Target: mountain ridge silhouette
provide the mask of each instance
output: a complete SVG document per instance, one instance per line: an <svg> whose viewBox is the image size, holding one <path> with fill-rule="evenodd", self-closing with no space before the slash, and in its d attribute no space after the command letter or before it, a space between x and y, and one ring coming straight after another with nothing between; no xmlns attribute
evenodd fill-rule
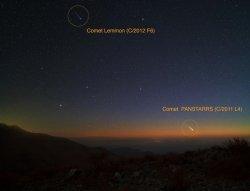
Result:
<svg viewBox="0 0 250 191"><path fill-rule="evenodd" d="M113 155L104 148L89 147L72 141L66 138L56 137L44 134L38 133L32 133L24 130L17 126L11 126L1 123L0 124L0 148L1 152L0 163L0 172L7 171L29 171L40 170L46 168L59 168L67 166L79 166L83 167L88 165L94 158L103 157L108 157Z"/></svg>

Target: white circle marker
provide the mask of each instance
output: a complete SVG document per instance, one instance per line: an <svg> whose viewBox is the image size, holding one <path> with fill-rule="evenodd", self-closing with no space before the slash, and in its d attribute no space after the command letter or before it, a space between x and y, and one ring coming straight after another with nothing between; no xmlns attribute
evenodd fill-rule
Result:
<svg viewBox="0 0 250 191"><path fill-rule="evenodd" d="M67 14L67 17L68 21L72 26L77 27L81 27L87 24L89 20L90 16L88 9L84 6L79 4L72 6L69 10Z"/></svg>
<svg viewBox="0 0 250 191"><path fill-rule="evenodd" d="M186 136L194 136L198 133L199 129L199 127L196 121L194 120L185 120L182 124L181 126L183 134Z"/></svg>

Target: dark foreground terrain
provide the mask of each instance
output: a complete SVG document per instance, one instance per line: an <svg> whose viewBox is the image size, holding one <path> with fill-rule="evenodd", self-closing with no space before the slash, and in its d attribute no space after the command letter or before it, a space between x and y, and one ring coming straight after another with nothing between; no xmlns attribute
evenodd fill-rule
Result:
<svg viewBox="0 0 250 191"><path fill-rule="evenodd" d="M250 191L250 146L248 142L242 139L235 138L220 146L216 146L206 149L186 152L182 154L169 153L164 155L158 155L148 154L144 156L132 157L120 157L116 156L102 148L93 148L84 146L73 142L66 139L53 137L46 135L29 133L19 128L0 124L0 147L1 151L0 166L0 190L41 191L55 191L59 190L72 191L111 191L115 190L126 191L231 191Z"/></svg>

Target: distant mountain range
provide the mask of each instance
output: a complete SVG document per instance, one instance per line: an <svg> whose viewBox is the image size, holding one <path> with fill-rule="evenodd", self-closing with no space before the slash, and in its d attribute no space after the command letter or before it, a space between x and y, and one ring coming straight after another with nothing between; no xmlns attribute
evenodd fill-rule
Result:
<svg viewBox="0 0 250 191"><path fill-rule="evenodd" d="M47 135L27 132L16 126L9 126L4 124L0 124L0 147L1 151L0 160L0 190L8 191L25 190L46 191L50 190L57 191L94 191L99 190L103 191L107 190L112 191L124 190L139 191L143 190L154 191L195 191L206 190L215 191L222 190L233 191L237 190L242 191L249 191L250 185L250 142L240 138L235 138L226 142L222 145L208 148L189 151L182 153L170 153L158 155L150 153L143 152L139 150L124 147L112 150L119 155L119 157L102 148L88 147L64 138L60 138Z"/></svg>
<svg viewBox="0 0 250 191"><path fill-rule="evenodd" d="M119 147L117 148L109 149L111 152L117 154L118 156L125 157L130 157L143 156L151 154L153 154L152 152L146 151L142 151L138 149L134 149L129 147Z"/></svg>
<svg viewBox="0 0 250 191"><path fill-rule="evenodd" d="M9 126L4 124L0 124L0 148L1 152L0 163L0 172L9 171L32 171L44 169L55 168L59 168L69 166L82 166L80 167L88 166L89 162L96 158L112 157L113 155L106 150L102 148L92 147L88 147L83 145L64 138L55 137L43 134L35 133L31 133L24 130L16 126Z"/></svg>

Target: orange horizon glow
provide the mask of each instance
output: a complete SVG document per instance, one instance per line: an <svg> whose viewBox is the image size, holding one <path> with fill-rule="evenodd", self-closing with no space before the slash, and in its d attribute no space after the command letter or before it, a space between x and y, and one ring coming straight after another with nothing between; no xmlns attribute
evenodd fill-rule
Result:
<svg viewBox="0 0 250 191"><path fill-rule="evenodd" d="M101 138L124 139L164 139L187 138L215 138L219 137L223 138L234 137L246 137L250 136L249 124L233 123L235 124L215 121L214 122L208 121L199 122L199 128L195 135L188 135L184 134L181 128L181 123L177 121L153 121L141 122L135 121L131 122L125 121L115 122L111 122L93 123L90 127L86 128L86 126L78 127L71 128L67 126L67 128L55 128L47 126L46 130L43 128L39 129L31 128L35 125L30 126L26 125L22 125L21 128L24 127L30 132L43 133L55 136L73 138Z"/></svg>
<svg viewBox="0 0 250 191"><path fill-rule="evenodd" d="M221 132L215 131L205 132L198 134L192 136L192 135L189 136L182 133L176 132L163 132L159 130L159 131L154 130L154 131L150 130L146 131L145 130L139 131L132 131L128 132L125 130L121 130L117 131L99 131L93 132L86 134L80 135L78 134L69 136L71 137L82 138L80 137L97 138L106 138L125 139L129 138L134 139L134 138L141 139L158 139L171 138L169 139L178 138L203 138L222 137L220 138L227 137L242 137L249 136L250 134L243 131L239 131Z"/></svg>
<svg viewBox="0 0 250 191"><path fill-rule="evenodd" d="M174 123L168 124L160 124L156 125L148 124L134 124L134 129L132 124L121 125L117 125L105 128L101 128L77 130L73 131L74 130L62 132L61 136L80 138L82 137L93 138L104 138L127 139L162 139L167 138L171 139L176 138L206 138L219 137L223 138L232 137L243 137L250 136L250 132L246 126L244 125L220 124L216 123L217 124L206 123L202 124L195 135L190 135L184 134L179 124Z"/></svg>

